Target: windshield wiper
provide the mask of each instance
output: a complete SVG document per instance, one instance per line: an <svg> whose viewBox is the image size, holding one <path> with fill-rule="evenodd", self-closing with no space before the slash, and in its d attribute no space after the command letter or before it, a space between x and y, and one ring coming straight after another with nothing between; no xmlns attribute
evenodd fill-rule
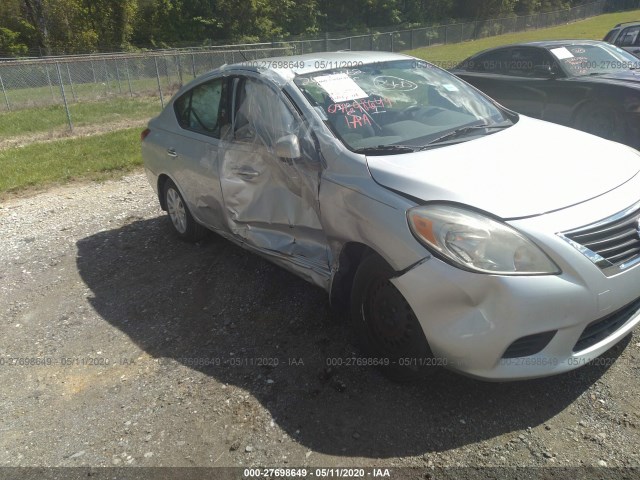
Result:
<svg viewBox="0 0 640 480"><path fill-rule="evenodd" d="M434 139L430 141L425 145L419 148L422 149L427 148L432 145L437 144L449 140L458 138L463 136L476 130L483 129L504 129L509 127L514 124L509 123L508 125L500 124L495 125L485 124L475 125L463 127L454 130Z"/></svg>
<svg viewBox="0 0 640 480"><path fill-rule="evenodd" d="M403 145L379 145L374 147L364 147L354 150L355 154L356 153L367 155L386 154L398 154L414 152L417 149L414 147Z"/></svg>

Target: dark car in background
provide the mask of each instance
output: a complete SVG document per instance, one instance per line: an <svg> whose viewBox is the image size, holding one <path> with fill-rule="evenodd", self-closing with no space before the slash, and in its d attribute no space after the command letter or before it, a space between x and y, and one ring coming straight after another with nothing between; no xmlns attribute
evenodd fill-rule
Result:
<svg viewBox="0 0 640 480"><path fill-rule="evenodd" d="M466 59L451 71L458 76L490 96L503 105L519 113L571 127L638 148L640 144L640 60L622 49L606 42L582 40L557 40L509 45L483 51Z"/></svg>
<svg viewBox="0 0 640 480"><path fill-rule="evenodd" d="M636 21L632 22L628 22L615 25L611 31L610 30L603 40L626 50L636 56L640 56L640 21Z"/></svg>

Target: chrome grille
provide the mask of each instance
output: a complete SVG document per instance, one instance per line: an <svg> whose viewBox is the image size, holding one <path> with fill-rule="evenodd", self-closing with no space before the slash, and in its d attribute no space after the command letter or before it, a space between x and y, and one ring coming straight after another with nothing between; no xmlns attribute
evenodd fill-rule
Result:
<svg viewBox="0 0 640 480"><path fill-rule="evenodd" d="M618 270L623 269L640 260L640 203L609 218L591 225L563 233L563 237L600 267L604 270L613 268Z"/></svg>

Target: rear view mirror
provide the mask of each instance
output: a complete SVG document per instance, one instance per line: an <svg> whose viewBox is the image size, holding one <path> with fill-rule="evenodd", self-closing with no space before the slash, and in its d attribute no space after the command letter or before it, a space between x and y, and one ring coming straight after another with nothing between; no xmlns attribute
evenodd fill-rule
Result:
<svg viewBox="0 0 640 480"><path fill-rule="evenodd" d="M289 134L278 139L275 146L275 151L276 155L280 158L291 159L295 159L300 158L301 154L299 140L297 136L293 134Z"/></svg>
<svg viewBox="0 0 640 480"><path fill-rule="evenodd" d="M555 72L551 65L538 65L534 66L534 72L535 72L536 76L544 78L551 78L555 77Z"/></svg>

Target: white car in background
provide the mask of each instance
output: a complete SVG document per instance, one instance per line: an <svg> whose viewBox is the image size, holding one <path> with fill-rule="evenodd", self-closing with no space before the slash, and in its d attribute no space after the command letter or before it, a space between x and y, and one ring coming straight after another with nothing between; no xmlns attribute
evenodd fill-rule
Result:
<svg viewBox="0 0 640 480"><path fill-rule="evenodd" d="M332 303L350 307L352 327L363 354L357 364L378 366L390 377L401 380L419 377L441 365L479 378L505 380L545 376L574 369L606 351L631 332L640 319L640 154L634 149L578 131L515 114L444 70L409 56L377 52L344 52L258 60L218 68L183 87L143 133L142 150L148 177L180 238L196 241L209 229L328 290Z"/></svg>

